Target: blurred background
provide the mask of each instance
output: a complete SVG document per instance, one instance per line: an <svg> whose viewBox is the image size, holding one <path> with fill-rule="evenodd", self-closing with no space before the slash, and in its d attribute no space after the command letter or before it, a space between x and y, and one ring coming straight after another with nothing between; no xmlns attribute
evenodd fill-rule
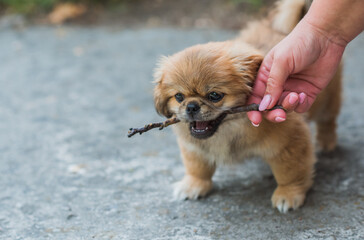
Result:
<svg viewBox="0 0 364 240"><path fill-rule="evenodd" d="M232 29L239 29L247 19L249 15L263 14L274 1L272 0L198 0L200 1L188 0L181 1L173 0L74 0L69 1L65 0L0 0L0 15L20 15L25 17L29 21L35 23L43 23L58 24L63 23L86 24L115 24L126 27L135 26L146 26L150 27L167 26L193 27L202 28L220 27Z"/></svg>
<svg viewBox="0 0 364 240"><path fill-rule="evenodd" d="M0 0L0 239L91 239L160 240L271 239L364 239L364 111L358 110L359 102L364 102L363 88L364 36L360 36L349 45L345 53L344 84L344 103L338 126L339 148L330 155L318 155L316 180L303 208L285 215L272 208L270 198L276 185L269 167L258 159L250 159L243 164L219 167L214 177L214 189L208 197L195 201L172 201L172 184L183 177L184 170L175 136L170 127L160 131L156 130L130 138L126 136L129 128L164 120L154 109L153 96L153 71L160 55L170 55L195 44L232 39L249 20L265 15L274 3L270 0L74 0Z"/></svg>

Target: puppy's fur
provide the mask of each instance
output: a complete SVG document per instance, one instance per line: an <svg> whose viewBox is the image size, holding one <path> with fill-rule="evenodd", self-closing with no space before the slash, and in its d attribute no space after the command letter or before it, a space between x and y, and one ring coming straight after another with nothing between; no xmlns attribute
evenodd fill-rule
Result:
<svg viewBox="0 0 364 240"><path fill-rule="evenodd" d="M263 120L258 128L252 126L245 113L223 116L222 112L229 108L246 104L246 100L250 93L258 69L265 54L288 33L289 33L302 17L307 7L304 0L282 0L266 19L249 24L236 40L221 42L213 42L188 48L170 57L164 57L156 70L155 75L156 86L154 91L155 105L158 112L167 117L176 116L183 121L174 126L186 171L185 177L175 185L174 196L181 199L196 199L201 196L205 196L212 188L212 177L216 168L220 164L236 162L248 157L258 156L264 159L270 166L278 185L272 196L272 205L282 212L286 212L290 209L296 209L304 203L305 196L313 181L314 165L316 161L308 127L302 115L295 113L288 114L286 121L278 124ZM339 112L340 104L341 80L341 70L339 70L326 90L322 92L309 113L309 117L317 122L317 137L318 145L324 150L333 150L336 145L336 118ZM212 91L218 94L218 100L209 98ZM175 98L178 93L184 98Z"/></svg>

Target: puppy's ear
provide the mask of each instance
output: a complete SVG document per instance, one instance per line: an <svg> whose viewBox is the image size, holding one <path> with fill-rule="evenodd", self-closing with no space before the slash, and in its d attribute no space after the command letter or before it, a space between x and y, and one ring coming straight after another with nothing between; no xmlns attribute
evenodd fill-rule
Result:
<svg viewBox="0 0 364 240"><path fill-rule="evenodd" d="M239 75L245 80L247 85L251 87L255 84L254 83L257 73L261 64L263 60L263 56L258 54L256 55L252 55L241 57L235 60L235 65L237 69Z"/></svg>
<svg viewBox="0 0 364 240"><path fill-rule="evenodd" d="M158 63L157 67L154 72L154 83L156 84L154 90L154 101L156 110L158 114L163 115L168 118L172 117L172 113L169 111L168 106L168 101L170 97L167 94L168 91L165 91L163 82L165 73L164 68L165 63L168 59L168 58L164 56L162 57L161 57Z"/></svg>

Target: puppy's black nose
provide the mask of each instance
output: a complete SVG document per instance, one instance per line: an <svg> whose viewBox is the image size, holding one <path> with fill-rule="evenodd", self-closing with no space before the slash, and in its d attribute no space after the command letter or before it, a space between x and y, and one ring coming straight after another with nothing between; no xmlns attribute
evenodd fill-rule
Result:
<svg viewBox="0 0 364 240"><path fill-rule="evenodd" d="M199 104L196 102L191 102L187 104L186 110L187 114L191 115L195 114L199 112L200 108Z"/></svg>

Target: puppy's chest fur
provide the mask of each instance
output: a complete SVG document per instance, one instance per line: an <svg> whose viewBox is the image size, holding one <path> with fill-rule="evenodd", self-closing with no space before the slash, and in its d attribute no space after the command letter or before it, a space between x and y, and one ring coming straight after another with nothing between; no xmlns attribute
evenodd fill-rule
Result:
<svg viewBox="0 0 364 240"><path fill-rule="evenodd" d="M207 139L196 139L191 136L188 129L188 124L184 123L178 124L174 129L178 137L178 142L182 151L184 151L198 155L207 161L214 164L227 164L242 161L249 157L258 156L262 157L271 156L277 154L283 143L275 144L270 133L261 129L252 126L246 116L229 119L221 125L215 134L211 137Z"/></svg>

